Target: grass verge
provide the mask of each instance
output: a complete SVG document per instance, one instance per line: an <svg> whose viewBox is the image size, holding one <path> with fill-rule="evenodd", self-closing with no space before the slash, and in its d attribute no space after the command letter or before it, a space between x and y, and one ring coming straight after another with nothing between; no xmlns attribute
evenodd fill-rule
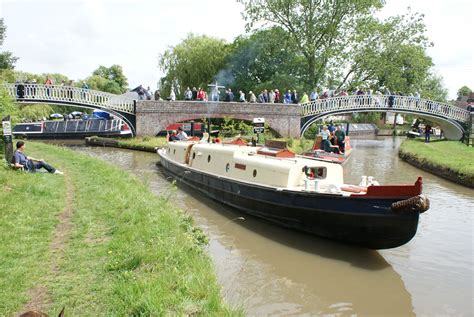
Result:
<svg viewBox="0 0 474 317"><path fill-rule="evenodd" d="M400 147L399 156L408 162L432 173L470 187L474 187L474 148L465 145L460 142L456 141L437 140L427 143L420 139L404 141Z"/></svg>
<svg viewBox="0 0 474 317"><path fill-rule="evenodd" d="M176 208L164 197L157 197L138 179L102 161L58 147L28 142L27 153L33 156L41 157L65 172L65 176L46 174L30 174L0 168L0 263L0 314L11 315L22 310L31 299L31 289L41 287L48 295L44 306L50 315L55 315L65 305L67 314L73 316L114 315L234 315L242 312L229 309L223 301L211 262L205 251L206 237L192 225L192 219ZM61 253L55 252L51 245L55 237L60 215L66 207L68 200L72 202L72 215L68 232Z"/></svg>
<svg viewBox="0 0 474 317"><path fill-rule="evenodd" d="M125 139L120 139L119 142L120 145L124 145L132 147L137 147L137 146L155 149L157 147L161 147L165 145L166 143L166 137L149 137L145 136L143 137L137 137Z"/></svg>

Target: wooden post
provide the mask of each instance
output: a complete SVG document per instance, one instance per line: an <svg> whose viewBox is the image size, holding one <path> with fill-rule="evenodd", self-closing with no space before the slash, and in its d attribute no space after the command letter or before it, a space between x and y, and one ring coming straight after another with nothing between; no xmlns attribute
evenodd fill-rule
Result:
<svg viewBox="0 0 474 317"><path fill-rule="evenodd" d="M5 158L8 163L12 163L11 162L13 155L12 135L10 117L8 114L8 116L2 119L3 134Z"/></svg>

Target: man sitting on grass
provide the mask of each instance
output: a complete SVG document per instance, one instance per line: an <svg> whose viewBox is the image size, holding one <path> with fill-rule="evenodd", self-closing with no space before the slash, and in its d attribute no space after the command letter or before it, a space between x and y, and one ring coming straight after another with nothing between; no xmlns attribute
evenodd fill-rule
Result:
<svg viewBox="0 0 474 317"><path fill-rule="evenodd" d="M14 159L14 163L16 168L23 168L27 171L34 172L39 169L44 168L50 173L59 174L63 174L61 171L57 170L53 167L41 159L42 160L35 159L31 157L27 157L24 152L25 146L25 142L21 141L17 141L16 146L17 150L15 151L13 159Z"/></svg>

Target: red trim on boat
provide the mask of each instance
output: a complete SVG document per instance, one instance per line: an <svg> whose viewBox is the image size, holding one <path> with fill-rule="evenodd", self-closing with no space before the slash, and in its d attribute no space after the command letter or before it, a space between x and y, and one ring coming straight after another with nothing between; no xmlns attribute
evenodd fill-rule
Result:
<svg viewBox="0 0 474 317"><path fill-rule="evenodd" d="M376 186L368 186L366 194L352 194L351 196L376 197L411 197L419 195L422 193L422 177L418 177L418 178L414 185L398 185Z"/></svg>

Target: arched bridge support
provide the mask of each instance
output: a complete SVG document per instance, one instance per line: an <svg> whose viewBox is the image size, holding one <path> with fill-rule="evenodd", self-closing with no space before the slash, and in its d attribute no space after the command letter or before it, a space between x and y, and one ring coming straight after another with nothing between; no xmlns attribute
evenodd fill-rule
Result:
<svg viewBox="0 0 474 317"><path fill-rule="evenodd" d="M446 138L450 140L460 140L465 134L467 125L470 119L470 112L452 105L408 96L401 96L363 95L361 96L345 96L318 100L301 105L301 133L303 134L310 125L324 117L335 115L370 112L391 112L407 114L411 114L421 118L424 118L436 123L441 127Z"/></svg>
<svg viewBox="0 0 474 317"><path fill-rule="evenodd" d="M3 84L3 88L6 89L7 93L14 99L17 104L44 104L79 107L93 109L98 109L106 111L121 119L128 124L134 135L136 134L135 113L135 109L136 103L133 99L124 95L116 95L100 91L96 91L92 90L69 86L46 85L36 84L28 84L18 83L16 84Z"/></svg>
<svg viewBox="0 0 474 317"><path fill-rule="evenodd" d="M155 135L159 132L166 129L169 124L189 120L208 118L221 118L226 117L243 120L251 120L257 117L263 117L268 125L272 129L283 137L287 137L300 138L301 109L299 105L272 104L243 103L235 102L167 101L137 101L136 112L136 119L137 135Z"/></svg>

